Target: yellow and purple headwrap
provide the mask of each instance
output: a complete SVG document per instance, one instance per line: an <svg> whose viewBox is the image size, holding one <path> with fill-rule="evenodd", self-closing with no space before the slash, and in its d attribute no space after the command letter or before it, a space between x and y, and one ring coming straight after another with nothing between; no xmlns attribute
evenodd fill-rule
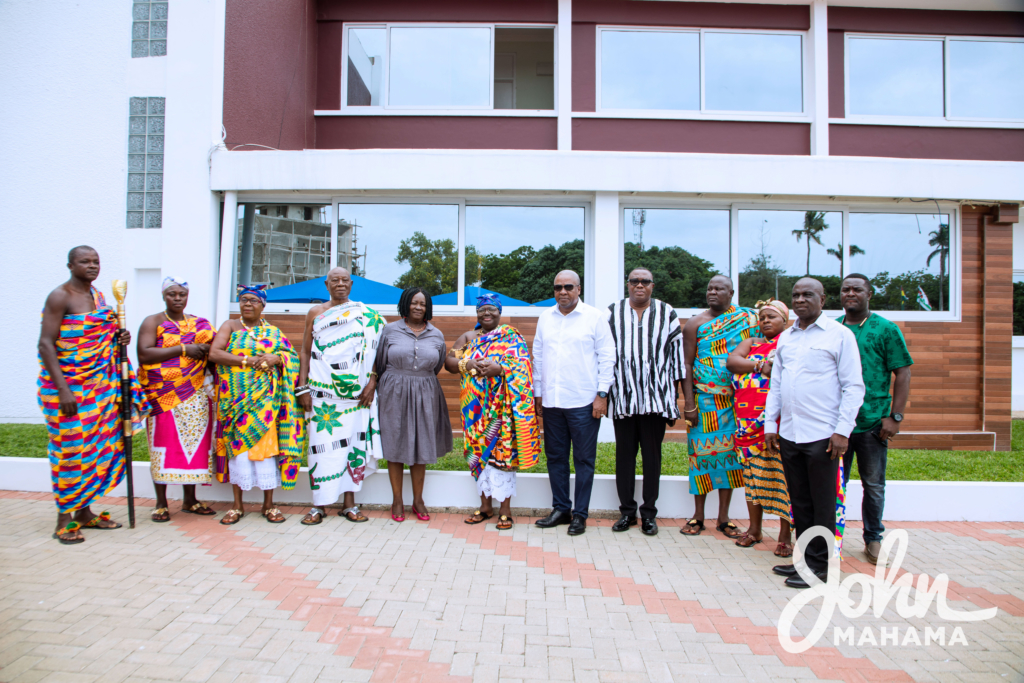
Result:
<svg viewBox="0 0 1024 683"><path fill-rule="evenodd" d="M498 294L494 293L489 293L478 296L476 306L477 310L488 305L496 307L501 314L502 309L502 305Z"/></svg>
<svg viewBox="0 0 1024 683"><path fill-rule="evenodd" d="M259 298L264 305L267 303L267 294L265 290L267 289L268 285L264 284L260 285L241 285L237 285L237 297L240 301L241 296L245 294L251 294Z"/></svg>
<svg viewBox="0 0 1024 683"><path fill-rule="evenodd" d="M169 288L173 286L179 286L188 291L189 287L187 282L180 282L171 277L165 277L163 281L161 291L164 292Z"/></svg>
<svg viewBox="0 0 1024 683"><path fill-rule="evenodd" d="M785 321L789 321L789 309L787 305L781 301L774 299L770 299L766 301L759 301L755 304L755 308L759 311L766 307L771 307L781 314Z"/></svg>

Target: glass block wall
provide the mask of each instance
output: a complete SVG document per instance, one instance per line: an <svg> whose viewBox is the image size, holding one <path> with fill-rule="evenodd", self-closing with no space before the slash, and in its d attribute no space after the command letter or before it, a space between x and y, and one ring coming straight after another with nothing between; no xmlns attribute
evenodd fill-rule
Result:
<svg viewBox="0 0 1024 683"><path fill-rule="evenodd" d="M132 57L165 56L167 47L167 28L168 2L157 2L135 1L132 6L133 15L132 36Z"/></svg>
<svg viewBox="0 0 1024 683"><path fill-rule="evenodd" d="M128 158L127 223L127 228L162 228L162 197L165 97L131 97L130 104Z"/></svg>

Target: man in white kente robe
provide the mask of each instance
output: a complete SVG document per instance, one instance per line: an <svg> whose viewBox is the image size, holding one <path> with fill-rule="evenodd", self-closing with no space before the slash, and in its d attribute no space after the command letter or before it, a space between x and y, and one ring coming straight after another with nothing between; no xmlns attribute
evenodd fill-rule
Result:
<svg viewBox="0 0 1024 683"><path fill-rule="evenodd" d="M308 378L305 386L300 386L299 393L308 389L312 411L307 413L309 441L308 462L314 508L302 523L317 524L322 520L324 507L334 503L344 494L344 510L339 514L354 522L368 521L355 505L354 493L360 490L365 477L377 471L377 462L381 456L378 406L375 393L376 376L373 370L378 340L386 322L377 312L361 303L346 300L338 304L332 287L332 301L313 308L307 318L307 341L304 345L304 353L308 353Z"/></svg>

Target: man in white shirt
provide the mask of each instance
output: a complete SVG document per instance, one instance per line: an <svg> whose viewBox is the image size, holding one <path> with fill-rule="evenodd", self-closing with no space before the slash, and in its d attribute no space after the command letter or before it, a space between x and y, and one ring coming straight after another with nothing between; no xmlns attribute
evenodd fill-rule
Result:
<svg viewBox="0 0 1024 683"><path fill-rule="evenodd" d="M793 286L792 309L799 320L780 335L772 370L770 388L765 411L765 447L774 452L780 451L791 502L797 538L811 527L822 526L835 535L834 557L839 557L845 521L845 489L842 472L842 460L865 393L858 346L854 334L847 328L822 314L825 298L823 285L814 278L802 278ZM808 546L803 558L809 570L820 579L826 581L829 557L826 541L815 537ZM786 585L804 589L809 585L791 564L773 567L775 573L787 577Z"/></svg>
<svg viewBox="0 0 1024 683"><path fill-rule="evenodd" d="M574 271L559 272L554 281L556 305L542 313L538 320L533 346L534 394L537 415L543 417L545 445L553 503L551 514L535 523L543 529L569 523L568 535L584 534L595 469L597 437L601 418L607 411L607 394L612 380L615 346L605 314L580 300L580 278ZM575 467L576 481L573 502L569 499L570 445Z"/></svg>

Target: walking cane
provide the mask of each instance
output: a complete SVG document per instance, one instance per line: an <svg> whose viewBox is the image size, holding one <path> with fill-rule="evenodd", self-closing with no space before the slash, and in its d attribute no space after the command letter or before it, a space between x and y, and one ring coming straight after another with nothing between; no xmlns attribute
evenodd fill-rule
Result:
<svg viewBox="0 0 1024 683"><path fill-rule="evenodd" d="M119 349L119 363L121 379L121 415L123 430L124 454L125 458L129 524L131 529L135 529L135 520L132 460L133 433L132 414L133 400L127 346L118 341ZM119 335L125 330L125 309L124 302L127 290L127 282L123 280L114 280L112 284L113 295L117 301L118 331Z"/></svg>

